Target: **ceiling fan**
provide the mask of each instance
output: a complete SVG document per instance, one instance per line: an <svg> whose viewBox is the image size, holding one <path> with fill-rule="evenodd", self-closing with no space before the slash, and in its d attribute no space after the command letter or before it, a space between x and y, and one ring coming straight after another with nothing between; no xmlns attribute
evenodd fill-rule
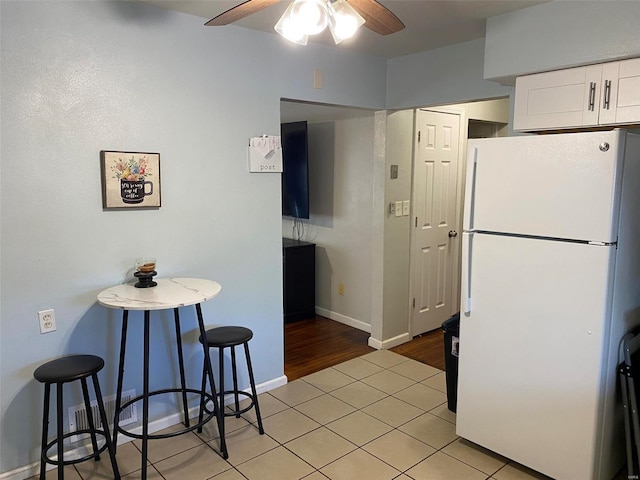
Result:
<svg viewBox="0 0 640 480"><path fill-rule="evenodd" d="M386 35L395 33L405 28L403 22L387 8L375 0L294 0L276 26L276 31L295 43L306 44L308 35L312 35L321 31L328 25L336 43L354 34L358 27L362 25L379 34ZM205 26L221 26L233 23L279 2L281 0L247 0L215 17L207 22ZM305 22L314 24L296 28L295 32L291 33L291 24ZM346 26L348 32L345 31L341 22ZM313 21L307 21L309 17L313 17Z"/></svg>

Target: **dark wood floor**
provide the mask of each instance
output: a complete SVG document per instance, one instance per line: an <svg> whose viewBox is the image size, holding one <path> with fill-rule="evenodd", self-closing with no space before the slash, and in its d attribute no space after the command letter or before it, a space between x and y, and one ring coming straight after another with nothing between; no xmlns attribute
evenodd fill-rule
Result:
<svg viewBox="0 0 640 480"><path fill-rule="evenodd" d="M290 381L376 350L367 345L370 334L329 319L319 316L311 319L285 324L285 373ZM409 342L390 349L394 352L438 368L444 370L444 349L443 334L441 328L414 338Z"/></svg>

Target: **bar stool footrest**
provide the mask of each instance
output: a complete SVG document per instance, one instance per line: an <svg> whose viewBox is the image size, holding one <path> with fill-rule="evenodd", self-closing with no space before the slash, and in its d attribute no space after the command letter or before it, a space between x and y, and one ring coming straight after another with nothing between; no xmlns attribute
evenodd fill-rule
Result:
<svg viewBox="0 0 640 480"><path fill-rule="evenodd" d="M253 395L247 392L241 391L237 391L238 395L243 395L251 400L250 404L246 407L237 411L234 409L229 412L223 410L223 415L229 417L239 415L248 411L254 407L255 401ZM208 414L214 414L207 406L207 401L203 407L204 412ZM236 393L233 391L226 391L221 394L222 398L224 398L224 395L233 395ZM211 396L209 394L209 400L211 400ZM230 405L233 405L233 401Z"/></svg>
<svg viewBox="0 0 640 480"><path fill-rule="evenodd" d="M71 465L83 462L92 458L99 460L99 455L108 448L106 441L102 446L98 448L97 452L93 452L80 458L74 459L63 459L62 464L65 465ZM75 436L83 434L89 434L93 433L100 436L106 440L107 436L103 430L82 429L67 433L62 436L62 440ZM60 462L49 457L48 452L53 446L57 445L58 441L59 440L55 439L47 444L42 454L42 460L47 463L58 466Z"/></svg>
<svg viewBox="0 0 640 480"><path fill-rule="evenodd" d="M237 394L244 396L250 400L250 404L244 408L237 410L233 409L230 411L226 411L223 408L223 415L229 417L234 416L238 416L245 413L253 408L255 404L255 400L252 394L244 391L238 391ZM224 395L234 395L237 393L234 391L226 391L221 394L224 399ZM233 402L228 406L233 406L235 402Z"/></svg>
<svg viewBox="0 0 640 480"><path fill-rule="evenodd" d="M205 408L206 415L202 421L186 427L180 430L163 434L147 434L146 439L159 439L175 437L200 428L215 416L215 411L211 411ZM197 394L201 399L203 395L205 399L205 404L213 400L212 394L199 390L187 388L188 389L174 388L172 389L166 389L149 392L149 397L165 394L174 393L184 393L182 392ZM124 403L115 413L116 418L119 418L120 413L132 404L143 400L143 396L140 395ZM144 435L134 433L123 428L118 424L117 431L129 437L137 439L143 439Z"/></svg>

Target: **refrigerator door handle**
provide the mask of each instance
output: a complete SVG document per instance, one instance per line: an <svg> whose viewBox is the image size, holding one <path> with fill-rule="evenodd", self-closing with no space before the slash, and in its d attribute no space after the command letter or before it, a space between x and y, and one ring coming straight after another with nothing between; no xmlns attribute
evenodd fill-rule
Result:
<svg viewBox="0 0 640 480"><path fill-rule="evenodd" d="M463 230L472 230L474 225L475 198L476 188L476 183L478 163L478 147L472 147L470 152L472 155L470 159L470 171L468 168L467 185L465 195L467 196L468 208L465 207L464 211L463 226Z"/></svg>
<svg viewBox="0 0 640 480"><path fill-rule="evenodd" d="M472 263L472 256L473 232L465 232L463 235L463 257L461 287L462 310L465 315L469 315L471 312Z"/></svg>

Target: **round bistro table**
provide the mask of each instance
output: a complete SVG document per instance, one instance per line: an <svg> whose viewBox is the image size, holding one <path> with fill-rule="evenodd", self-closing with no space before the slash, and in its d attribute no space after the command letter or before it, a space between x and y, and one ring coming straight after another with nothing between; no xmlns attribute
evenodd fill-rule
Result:
<svg viewBox="0 0 640 480"><path fill-rule="evenodd" d="M195 278L165 278L156 280L157 286L146 288L138 288L131 284L122 284L111 287L99 293L97 299L98 303L108 308L123 310L123 318L119 360L113 439L116 446L118 432L142 440L142 467L141 478L145 480L147 476L148 439L166 438L186 433L200 427L216 415L219 429L224 421L218 401L209 356L209 349L203 344L203 351L212 393L186 387L180 325L179 308L194 305L196 310L198 326L201 337L205 338L206 334L201 307L201 303L217 296L221 289L221 284L210 280ZM150 311L173 309L180 376L180 388L171 388L149 391L149 359ZM128 313L133 310L144 311L143 360L143 394L122 404L122 394L128 322ZM178 393L182 395L184 422L184 429L166 434L149 434L149 421L148 417L150 397L168 393ZM137 401L142 401L142 434L136 434L125 430L119 426L119 416L123 409ZM203 402L205 398L214 403L213 412L206 417L200 416L196 425L190 425L188 412L187 393L196 393L200 395ZM222 437L220 447L223 458L228 458L224 437Z"/></svg>

